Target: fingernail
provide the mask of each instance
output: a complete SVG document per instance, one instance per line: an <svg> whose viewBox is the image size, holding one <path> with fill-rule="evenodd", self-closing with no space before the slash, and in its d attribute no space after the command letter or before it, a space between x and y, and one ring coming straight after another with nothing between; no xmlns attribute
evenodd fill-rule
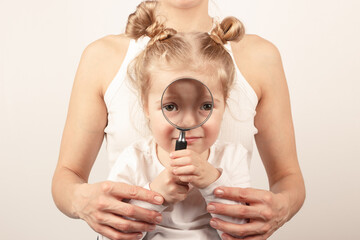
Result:
<svg viewBox="0 0 360 240"><path fill-rule="evenodd" d="M173 157L173 153L170 153L169 156L171 159Z"/></svg>
<svg viewBox="0 0 360 240"><path fill-rule="evenodd" d="M222 239L224 240L228 240L229 238L225 235L221 237L223 238Z"/></svg>
<svg viewBox="0 0 360 240"><path fill-rule="evenodd" d="M216 209L214 205L209 205L207 208L208 211L211 212L216 210L214 209Z"/></svg>
<svg viewBox="0 0 360 240"><path fill-rule="evenodd" d="M176 169L174 169L172 170L173 174L176 174Z"/></svg>
<svg viewBox="0 0 360 240"><path fill-rule="evenodd" d="M163 217L159 216L155 218L156 223L161 223L162 222L162 218Z"/></svg>
<svg viewBox="0 0 360 240"><path fill-rule="evenodd" d="M156 202L161 203L162 203L163 199L163 198L159 196L155 196L154 199Z"/></svg>
<svg viewBox="0 0 360 240"><path fill-rule="evenodd" d="M210 224L213 228L217 228L218 225L216 221L211 220L210 223Z"/></svg>
<svg viewBox="0 0 360 240"><path fill-rule="evenodd" d="M142 238L142 234L138 234L137 237L137 239L141 239Z"/></svg>
<svg viewBox="0 0 360 240"><path fill-rule="evenodd" d="M151 231L155 230L156 226L155 225L151 225L149 228L149 231Z"/></svg>
<svg viewBox="0 0 360 240"><path fill-rule="evenodd" d="M221 196L224 194L224 191L220 189L216 189L214 193L216 194L214 195Z"/></svg>

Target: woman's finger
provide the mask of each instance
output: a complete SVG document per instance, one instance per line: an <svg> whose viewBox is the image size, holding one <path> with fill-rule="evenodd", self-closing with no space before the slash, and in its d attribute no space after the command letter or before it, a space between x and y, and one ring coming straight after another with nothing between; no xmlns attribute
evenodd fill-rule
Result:
<svg viewBox="0 0 360 240"><path fill-rule="evenodd" d="M223 233L221 237L222 237L223 240L236 240L240 239L245 240L266 240L267 238L263 235L255 235L247 237L241 238L236 238L228 234L224 233Z"/></svg>
<svg viewBox="0 0 360 240"><path fill-rule="evenodd" d="M143 232L151 231L155 229L155 225L150 225L146 223L132 220L128 219L109 213L105 214L104 213L102 219L100 219L99 223L103 225L105 225L111 227L116 230L119 231L126 233Z"/></svg>
<svg viewBox="0 0 360 240"><path fill-rule="evenodd" d="M261 206L251 206L240 204L225 204L214 202L212 202L208 204L207 209L209 213L223 215L237 218L250 219L259 219L264 220L264 215L263 217L262 212L260 209Z"/></svg>
<svg viewBox="0 0 360 240"><path fill-rule="evenodd" d="M134 199L143 201L148 202L154 204L162 204L164 200L162 196L154 192L141 187L119 182L113 182L107 181L102 183L102 188L104 192L110 195L112 195L122 199L126 198L127 199Z"/></svg>
<svg viewBox="0 0 360 240"><path fill-rule="evenodd" d="M99 225L92 229L96 230L95 231L108 238L114 240L114 239L119 240L119 239L124 240L130 240L139 239L141 238L143 234L141 232L131 233L124 233L116 230L106 225ZM99 240L103 240L101 239L99 238Z"/></svg>
<svg viewBox="0 0 360 240"><path fill-rule="evenodd" d="M110 198L106 200L103 200L103 205L100 210L118 215L124 216L145 222L157 224L161 222L161 214L155 211L150 210L134 205L120 201L114 198Z"/></svg>
<svg viewBox="0 0 360 240"><path fill-rule="evenodd" d="M257 235L261 235L266 233L270 230L270 226L267 224L263 222L259 221L254 221L249 223L241 224L236 224L228 222L226 222L222 220L217 218L213 218L210 222L210 225L214 228L221 231L231 235L235 237L243 237Z"/></svg>
<svg viewBox="0 0 360 240"><path fill-rule="evenodd" d="M267 202L271 201L272 197L272 193L268 191L259 189L250 188L228 187L222 187L215 188L214 193L216 197L218 197L226 199L233 200L239 202L247 203L260 202Z"/></svg>

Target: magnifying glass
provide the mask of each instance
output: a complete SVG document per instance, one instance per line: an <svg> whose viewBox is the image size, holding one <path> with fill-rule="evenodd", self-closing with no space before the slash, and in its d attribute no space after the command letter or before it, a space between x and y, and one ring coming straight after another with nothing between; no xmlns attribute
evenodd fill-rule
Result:
<svg viewBox="0 0 360 240"><path fill-rule="evenodd" d="M212 113L214 103L212 94L207 86L197 79L186 77L177 79L170 83L165 89L161 98L161 106L162 112L165 118L169 123L180 131L179 137L176 142L175 150L187 149L187 143L185 135L185 132L203 125L210 117Z"/></svg>

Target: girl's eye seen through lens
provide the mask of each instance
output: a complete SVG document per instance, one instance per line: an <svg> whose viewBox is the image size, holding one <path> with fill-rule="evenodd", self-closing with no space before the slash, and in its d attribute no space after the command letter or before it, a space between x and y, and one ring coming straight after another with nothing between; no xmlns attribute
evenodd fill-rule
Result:
<svg viewBox="0 0 360 240"><path fill-rule="evenodd" d="M165 110L170 112L173 111L177 111L178 109L176 105L177 104L167 104L163 106L163 110L164 108Z"/></svg>
<svg viewBox="0 0 360 240"><path fill-rule="evenodd" d="M201 110L210 111L213 107L212 103L204 103L200 108Z"/></svg>

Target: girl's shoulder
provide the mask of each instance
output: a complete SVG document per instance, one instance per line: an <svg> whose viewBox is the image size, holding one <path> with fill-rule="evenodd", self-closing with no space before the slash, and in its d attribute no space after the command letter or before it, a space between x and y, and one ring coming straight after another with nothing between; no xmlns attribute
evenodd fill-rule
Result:
<svg viewBox="0 0 360 240"><path fill-rule="evenodd" d="M248 152L246 148L241 144L232 142L216 141L214 145L211 147L210 152L209 161L214 164L217 165L221 165L228 164L233 165L234 163L232 160L228 161L228 159L237 159L238 164L240 162L247 161L247 156ZM211 162L214 161L216 162Z"/></svg>
<svg viewBox="0 0 360 240"><path fill-rule="evenodd" d="M99 77L99 86L101 86L100 90L103 96L107 88L115 76L121 65L126 55L128 47L130 42L130 38L126 37L123 33L118 35L108 35L94 41L89 44L84 50L82 54L82 61L89 62L88 67L88 71L91 71Z"/></svg>
<svg viewBox="0 0 360 240"><path fill-rule="evenodd" d="M235 61L237 66L246 79L255 91L259 99L261 99L262 92L264 84L267 83L263 81L269 81L269 74L271 71L275 71L282 67L281 58L278 48L271 42L257 35L251 34L246 34L241 41L237 42L232 42L231 46Z"/></svg>
<svg viewBox="0 0 360 240"><path fill-rule="evenodd" d="M143 139L139 139L128 146L128 147L124 148L117 158L116 162L112 168L116 172L120 172L127 171L134 172L142 170L141 168L145 166L145 165L149 165L153 161L152 157L154 149L154 142L152 138Z"/></svg>
<svg viewBox="0 0 360 240"><path fill-rule="evenodd" d="M249 153L243 145L239 143L217 141L217 142L212 146L208 162L217 168L220 168L227 172L229 179L235 180L239 183L243 184L247 184L250 182L249 167L248 155Z"/></svg>
<svg viewBox="0 0 360 240"><path fill-rule="evenodd" d="M244 146L241 143L229 142L217 140L213 145L211 149L212 150L216 153L214 154L230 154L230 155L236 152L240 153L241 155L248 152Z"/></svg>

